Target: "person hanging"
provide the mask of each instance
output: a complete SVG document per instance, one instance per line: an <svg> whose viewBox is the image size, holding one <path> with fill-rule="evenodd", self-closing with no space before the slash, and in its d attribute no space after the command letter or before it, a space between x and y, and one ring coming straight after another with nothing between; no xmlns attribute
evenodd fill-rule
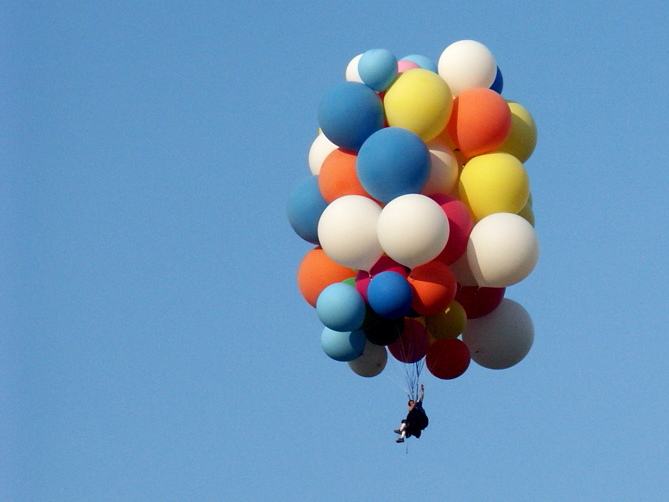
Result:
<svg viewBox="0 0 669 502"><path fill-rule="evenodd" d="M423 430L428 426L429 420L423 407L424 391L424 385L421 384L420 391L416 400L410 399L408 402L408 412L406 418L402 420L399 429L395 429L394 432L400 436L396 439L396 443L403 443L406 438L413 436L420 438Z"/></svg>

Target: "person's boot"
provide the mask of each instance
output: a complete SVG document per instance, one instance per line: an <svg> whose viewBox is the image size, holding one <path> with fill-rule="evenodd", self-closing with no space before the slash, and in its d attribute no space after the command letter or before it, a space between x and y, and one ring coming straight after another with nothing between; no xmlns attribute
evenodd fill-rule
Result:
<svg viewBox="0 0 669 502"><path fill-rule="evenodd" d="M396 439L396 443L403 443L405 439L402 436Z"/></svg>

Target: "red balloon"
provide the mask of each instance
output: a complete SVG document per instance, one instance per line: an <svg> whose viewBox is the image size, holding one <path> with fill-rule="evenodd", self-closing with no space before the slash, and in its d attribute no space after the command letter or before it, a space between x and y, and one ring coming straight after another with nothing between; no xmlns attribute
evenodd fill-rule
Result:
<svg viewBox="0 0 669 502"><path fill-rule="evenodd" d="M412 307L417 313L428 316L437 314L444 311L455 297L457 287L457 283L455 277L450 270L448 266L438 260L434 260L423 265L418 266L413 269L407 279L411 287L413 296Z"/></svg>
<svg viewBox="0 0 669 502"><path fill-rule="evenodd" d="M471 286L460 286L456 294L455 299L462 305L469 319L481 317L490 313L498 307L504 297L505 292L505 288L498 288Z"/></svg>
<svg viewBox="0 0 669 502"><path fill-rule="evenodd" d="M396 262L389 257L384 255L372 266L369 272L361 270L357 273L355 281L355 287L364 300L367 301L367 291L371 278L380 272L389 271L397 272L406 278L408 275L408 270L402 265Z"/></svg>
<svg viewBox="0 0 669 502"><path fill-rule="evenodd" d="M452 264L466 252L468 240L474 224L468 208L464 203L456 198L445 195L439 194L432 197L442 208L449 222L449 235L447 243L444 249L436 259L448 265Z"/></svg>
<svg viewBox="0 0 669 502"><path fill-rule="evenodd" d="M403 331L399 338L388 346L390 353L399 361L406 363L413 363L418 361L424 357L427 351L429 343L429 338L427 330L419 321L409 318L405 318Z"/></svg>
<svg viewBox="0 0 669 502"><path fill-rule="evenodd" d="M430 346L427 352L426 359L426 365L431 374L440 379L453 379L462 375L467 369L470 363L470 354L467 345L459 339L443 339L434 341Z"/></svg>

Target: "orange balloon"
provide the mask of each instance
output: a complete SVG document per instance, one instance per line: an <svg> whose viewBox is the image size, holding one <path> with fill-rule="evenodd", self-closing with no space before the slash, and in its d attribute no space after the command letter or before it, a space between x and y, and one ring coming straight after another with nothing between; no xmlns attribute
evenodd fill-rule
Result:
<svg viewBox="0 0 669 502"><path fill-rule="evenodd" d="M418 313L427 316L432 316L444 311L456 296L457 284L455 277L450 270L448 266L437 260L425 264L414 268L409 275L407 279L412 289L412 308Z"/></svg>
<svg viewBox="0 0 669 502"><path fill-rule="evenodd" d="M359 195L366 196L371 198L362 186L357 176L356 169L356 163L357 155L338 149L331 152L324 161L321 167L318 179L319 189L324 199L329 203L342 196L347 195Z"/></svg>
<svg viewBox="0 0 669 502"><path fill-rule="evenodd" d="M298 287L301 293L307 302L315 308L316 302L322 290L331 284L342 281L350 277L355 276L356 272L337 263L330 259L320 247L315 247L305 255L298 269L297 276Z"/></svg>
<svg viewBox="0 0 669 502"><path fill-rule="evenodd" d="M498 93L486 88L473 88L464 91L455 98L452 112L446 128L446 133L461 152L467 158L493 151L503 144L510 131L511 125L511 113L508 105Z"/></svg>

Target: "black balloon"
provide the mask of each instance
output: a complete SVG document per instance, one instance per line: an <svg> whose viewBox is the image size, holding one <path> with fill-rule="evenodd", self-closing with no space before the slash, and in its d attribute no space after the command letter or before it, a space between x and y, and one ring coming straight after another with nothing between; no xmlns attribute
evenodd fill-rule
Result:
<svg viewBox="0 0 669 502"><path fill-rule="evenodd" d="M399 338L403 330L404 324L404 319L387 319L382 317L375 313L370 309L368 309L362 328L368 340L373 344L386 346L392 343Z"/></svg>

